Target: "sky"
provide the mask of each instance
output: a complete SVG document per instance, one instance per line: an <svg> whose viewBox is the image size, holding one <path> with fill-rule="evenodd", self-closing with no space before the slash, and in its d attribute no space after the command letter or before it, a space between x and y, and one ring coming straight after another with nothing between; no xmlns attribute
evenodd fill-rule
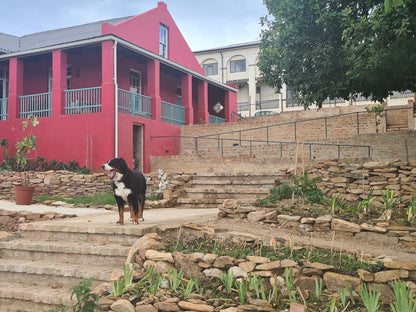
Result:
<svg viewBox="0 0 416 312"><path fill-rule="evenodd" d="M169 11L192 51L196 51L224 46L232 44L241 43L259 40L261 28L260 18L268 14L262 0L163 0L167 5ZM136 15L156 7L158 0L74 0L70 1L64 0L16 0L2 2L2 16L0 20L0 32L16 36L20 36L48 30L78 25L113 18Z"/></svg>

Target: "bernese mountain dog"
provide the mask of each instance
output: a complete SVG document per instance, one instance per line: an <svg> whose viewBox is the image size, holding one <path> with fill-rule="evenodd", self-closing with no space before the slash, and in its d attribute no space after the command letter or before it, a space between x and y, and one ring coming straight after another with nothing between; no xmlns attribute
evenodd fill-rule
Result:
<svg viewBox="0 0 416 312"><path fill-rule="evenodd" d="M110 180L112 180L112 185L115 199L118 205L119 217L117 224L121 225L124 224L124 205L127 203L130 209L130 214L133 224L138 224L140 219L144 220L143 217L143 212L145 200L146 188L146 179L141 172L130 170L126 162L123 158L114 158L101 166L103 170L110 171Z"/></svg>

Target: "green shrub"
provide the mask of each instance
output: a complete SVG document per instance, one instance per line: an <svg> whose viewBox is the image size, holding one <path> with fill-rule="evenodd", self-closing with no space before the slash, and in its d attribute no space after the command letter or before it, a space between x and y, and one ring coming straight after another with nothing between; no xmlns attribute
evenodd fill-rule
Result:
<svg viewBox="0 0 416 312"><path fill-rule="evenodd" d="M291 186L288 184L282 184L277 186L270 189L270 195L263 199L258 199L257 202L258 205L266 205L275 203L283 199L290 199L292 196L293 191Z"/></svg>
<svg viewBox="0 0 416 312"><path fill-rule="evenodd" d="M317 204L321 204L323 203L328 204L328 200L325 195L317 186L317 182L321 181L318 177L310 179L308 178L307 174L299 177L293 176L292 180L294 184L293 191L298 197L306 198L305 199L307 203Z"/></svg>

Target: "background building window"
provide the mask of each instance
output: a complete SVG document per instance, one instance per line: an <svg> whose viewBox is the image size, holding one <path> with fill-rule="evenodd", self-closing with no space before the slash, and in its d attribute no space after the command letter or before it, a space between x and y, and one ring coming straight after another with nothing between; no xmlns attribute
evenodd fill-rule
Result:
<svg viewBox="0 0 416 312"><path fill-rule="evenodd" d="M230 64L230 71L231 73L240 72L245 72L246 70L246 61L244 58L243 60L239 60L231 61Z"/></svg>
<svg viewBox="0 0 416 312"><path fill-rule="evenodd" d="M216 63L213 63L209 64L205 64L204 63L203 68L205 72L205 75L209 76L212 75L217 75L218 73L218 64Z"/></svg>
<svg viewBox="0 0 416 312"><path fill-rule="evenodd" d="M168 36L168 29L166 26L162 25L160 25L159 32L159 55L163 57L167 58L167 54Z"/></svg>

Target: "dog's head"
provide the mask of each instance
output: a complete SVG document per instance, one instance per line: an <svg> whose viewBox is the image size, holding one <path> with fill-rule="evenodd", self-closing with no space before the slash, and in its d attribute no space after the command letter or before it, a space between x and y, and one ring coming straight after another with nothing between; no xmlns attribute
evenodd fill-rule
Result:
<svg viewBox="0 0 416 312"><path fill-rule="evenodd" d="M111 180L119 181L128 170L128 166L126 162L123 158L114 158L110 160L107 163L102 165L101 167L103 170L110 171L110 176L109 176Z"/></svg>

